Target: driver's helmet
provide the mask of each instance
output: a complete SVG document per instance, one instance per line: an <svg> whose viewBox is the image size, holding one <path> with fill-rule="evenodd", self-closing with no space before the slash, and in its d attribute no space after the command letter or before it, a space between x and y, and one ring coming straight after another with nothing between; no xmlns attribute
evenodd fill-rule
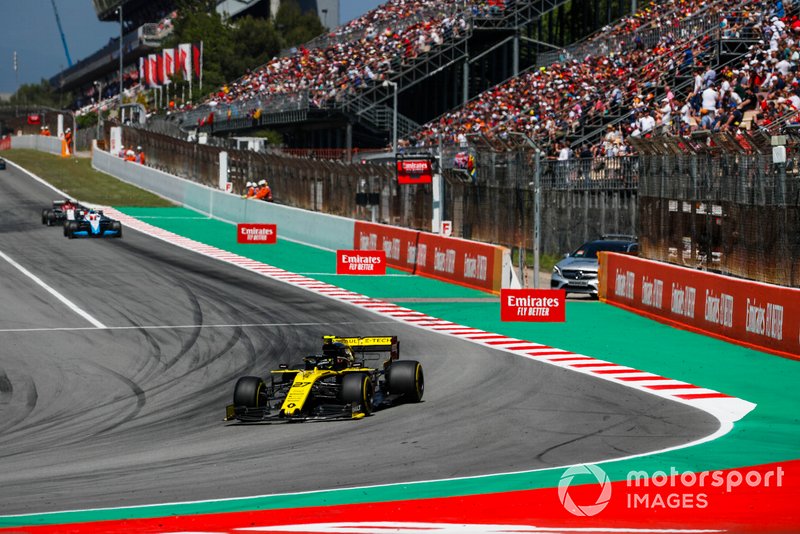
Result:
<svg viewBox="0 0 800 534"><path fill-rule="evenodd" d="M324 354L346 361L347 365L354 363L355 359L352 349L344 343L340 342L337 342L325 347Z"/></svg>

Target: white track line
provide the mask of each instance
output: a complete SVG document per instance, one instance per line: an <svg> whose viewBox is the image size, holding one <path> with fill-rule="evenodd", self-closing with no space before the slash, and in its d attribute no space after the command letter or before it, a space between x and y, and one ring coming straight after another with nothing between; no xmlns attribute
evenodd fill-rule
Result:
<svg viewBox="0 0 800 534"><path fill-rule="evenodd" d="M0 256L10 264L43 288L73 311L85 319L97 328L104 329L108 327L83 310L52 287L4 253L0 250Z"/></svg>
<svg viewBox="0 0 800 534"><path fill-rule="evenodd" d="M213 329L263 327L283 327L306 326L321 326L340 325L344 326L361 325L366 324L362 321L357 322L323 323L312 322L302 323L245 323L178 325L153 325L131 326L107 326L102 328L109 330L170 330L193 329ZM94 330L98 328L90 327L51 327L49 328L30 328L0 329L0 333L17 333L79 331ZM367 324L395 324L397 321L375 321Z"/></svg>

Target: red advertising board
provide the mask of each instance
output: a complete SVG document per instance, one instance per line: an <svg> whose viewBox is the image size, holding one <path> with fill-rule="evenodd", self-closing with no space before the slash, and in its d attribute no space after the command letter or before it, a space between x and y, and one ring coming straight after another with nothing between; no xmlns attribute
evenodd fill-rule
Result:
<svg viewBox="0 0 800 534"><path fill-rule="evenodd" d="M237 225L237 243L246 244L275 244L277 241L277 224L241 223Z"/></svg>
<svg viewBox="0 0 800 534"><path fill-rule="evenodd" d="M387 266L498 294L501 288L503 247L455 238L444 237L434 234L380 224L357 221L355 225L354 240L354 248L358 250L383 250L386 254Z"/></svg>
<svg viewBox="0 0 800 534"><path fill-rule="evenodd" d="M565 322L566 318L565 310L566 294L565 290L543 289L501 289L501 321L506 322Z"/></svg>
<svg viewBox="0 0 800 534"><path fill-rule="evenodd" d="M415 184L427 184L432 183L432 163L430 159L422 158L397 158L397 178L398 184L404 185Z"/></svg>
<svg viewBox="0 0 800 534"><path fill-rule="evenodd" d="M769 352L800 359L800 289L790 288L755 282L615 253L600 253L600 297L609 302L675 325Z"/></svg>
<svg viewBox="0 0 800 534"><path fill-rule="evenodd" d="M337 274L374 275L382 275L386 273L386 253L382 250L337 250Z"/></svg>

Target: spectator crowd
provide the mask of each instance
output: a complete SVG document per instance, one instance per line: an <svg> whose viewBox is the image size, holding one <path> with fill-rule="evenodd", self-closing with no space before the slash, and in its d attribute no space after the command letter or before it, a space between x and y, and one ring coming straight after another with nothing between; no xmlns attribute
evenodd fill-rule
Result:
<svg viewBox="0 0 800 534"><path fill-rule="evenodd" d="M452 39L459 38L469 31L469 17L501 16L514 0L390 0L375 9L311 42L296 48L258 68L246 73L239 79L222 87L219 91L209 96L203 103L212 107L226 106L241 114L242 108L252 115L263 107L249 104L266 99L275 105L275 95L295 95L307 92L312 106L320 107L341 101L390 78L396 69Z"/></svg>
<svg viewBox="0 0 800 534"><path fill-rule="evenodd" d="M593 52L577 57L565 50L559 60L548 66L537 68L484 92L465 106L442 115L404 142L405 146L436 144L441 137L445 144L465 144L471 135L479 134L491 140L506 138L512 132L523 133L548 150L553 159L624 155L630 153L629 138L667 134L686 135L697 130L740 132L745 128L763 128L792 119L800 107L800 78L796 75L800 54L800 20L788 0L753 0L727 1L671 0L648 6L640 12L598 32L575 50ZM729 65L715 66L715 49L720 39L752 41L745 58ZM581 131L597 131L593 144L569 148ZM674 85L683 81L682 94Z"/></svg>

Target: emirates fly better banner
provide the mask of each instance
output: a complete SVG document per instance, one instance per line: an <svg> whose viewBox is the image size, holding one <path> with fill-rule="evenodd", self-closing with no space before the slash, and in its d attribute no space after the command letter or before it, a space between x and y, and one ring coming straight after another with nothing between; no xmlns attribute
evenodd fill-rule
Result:
<svg viewBox="0 0 800 534"><path fill-rule="evenodd" d="M365 250L337 250L337 274L378 275L382 275L386 273L386 255L385 251Z"/></svg>
<svg viewBox="0 0 800 534"><path fill-rule="evenodd" d="M562 290L542 289L502 289L501 294L501 320L505 322L519 321L526 322L565 322L565 304L566 292Z"/></svg>
<svg viewBox="0 0 800 534"><path fill-rule="evenodd" d="M244 244L275 244L277 241L277 226L274 224L241 223L237 225L237 243Z"/></svg>

